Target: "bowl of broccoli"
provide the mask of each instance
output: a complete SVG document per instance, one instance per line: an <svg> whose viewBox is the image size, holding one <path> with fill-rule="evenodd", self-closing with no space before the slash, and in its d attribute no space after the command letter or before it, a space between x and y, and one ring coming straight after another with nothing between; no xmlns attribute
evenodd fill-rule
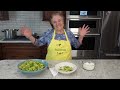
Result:
<svg viewBox="0 0 120 90"><path fill-rule="evenodd" d="M19 71L24 74L31 75L35 75L39 74L45 70L48 66L48 62L47 64L46 60L36 59L29 59L31 60L26 60L22 62L20 62L17 66Z"/></svg>

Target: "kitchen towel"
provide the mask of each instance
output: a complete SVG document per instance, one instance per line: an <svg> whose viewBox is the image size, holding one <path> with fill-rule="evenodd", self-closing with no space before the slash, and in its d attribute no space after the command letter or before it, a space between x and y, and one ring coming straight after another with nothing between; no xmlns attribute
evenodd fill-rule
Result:
<svg viewBox="0 0 120 90"><path fill-rule="evenodd" d="M59 73L55 70L55 67L51 67L53 68L49 68L50 71L54 77Z"/></svg>

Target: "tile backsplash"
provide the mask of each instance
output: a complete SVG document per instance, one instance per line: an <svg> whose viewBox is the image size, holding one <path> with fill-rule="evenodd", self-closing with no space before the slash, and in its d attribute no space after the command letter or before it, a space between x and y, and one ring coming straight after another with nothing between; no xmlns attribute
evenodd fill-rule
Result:
<svg viewBox="0 0 120 90"><path fill-rule="evenodd" d="M1 32L1 30L6 29L19 29L23 26L25 25L26 26L31 28L33 32L35 32L39 34L41 34L48 30L49 29L51 29L52 28L49 22L47 21L42 21L43 16L42 15L43 12L41 11L9 11L9 20L5 21L0 21L0 32L0 36L4 36L4 34L5 33ZM17 34L20 35L20 31L18 31Z"/></svg>

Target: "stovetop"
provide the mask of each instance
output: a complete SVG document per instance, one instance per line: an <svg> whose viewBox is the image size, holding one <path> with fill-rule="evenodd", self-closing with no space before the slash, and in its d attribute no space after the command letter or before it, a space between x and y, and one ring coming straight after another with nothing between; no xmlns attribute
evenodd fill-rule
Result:
<svg viewBox="0 0 120 90"><path fill-rule="evenodd" d="M6 38L2 41L29 41L29 39L28 39L24 36L18 36L12 39L6 39Z"/></svg>

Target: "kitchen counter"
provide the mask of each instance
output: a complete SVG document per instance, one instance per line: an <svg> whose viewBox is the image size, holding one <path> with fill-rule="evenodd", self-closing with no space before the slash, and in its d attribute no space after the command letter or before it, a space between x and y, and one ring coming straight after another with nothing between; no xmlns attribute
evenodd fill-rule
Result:
<svg viewBox="0 0 120 90"><path fill-rule="evenodd" d="M85 62L87 61L82 59L80 60L76 60L68 61L73 63L77 66L77 70L73 73L68 75L61 74L59 73L55 76L52 75L49 69L47 69L38 75L36 76L27 76L18 71L17 66L20 62L25 61L23 60L1 60L0 63L0 79L120 79L120 60L116 59L111 59L113 60L107 59L93 59L95 60L91 59L87 60L88 61L93 61L95 64L95 69L91 71L88 71L82 68L83 62ZM61 61L48 61L49 65L49 67L55 67L53 66Z"/></svg>
<svg viewBox="0 0 120 90"><path fill-rule="evenodd" d="M13 40L9 41L11 40L7 41L0 40L0 43L33 43L30 41L21 40L17 41L18 40L15 41L11 41Z"/></svg>

